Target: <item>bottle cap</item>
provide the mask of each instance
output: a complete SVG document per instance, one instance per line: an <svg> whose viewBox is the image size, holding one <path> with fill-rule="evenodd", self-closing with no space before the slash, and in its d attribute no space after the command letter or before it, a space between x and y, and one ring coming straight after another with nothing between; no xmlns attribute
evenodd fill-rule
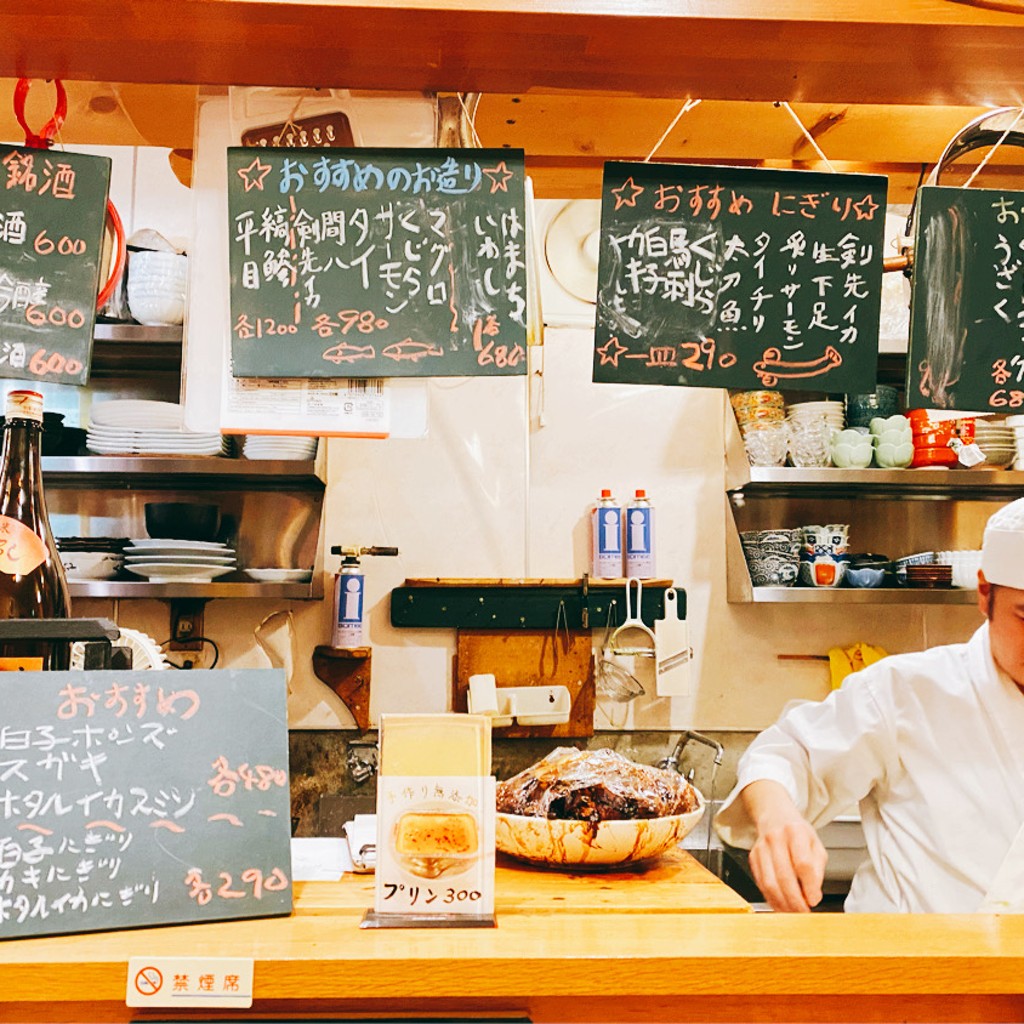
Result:
<svg viewBox="0 0 1024 1024"><path fill-rule="evenodd" d="M646 497L646 493L645 489L637 489L635 493L635 497L641 499Z"/></svg>
<svg viewBox="0 0 1024 1024"><path fill-rule="evenodd" d="M43 398L41 394L28 390L18 390L9 392L6 398L6 419L27 419L43 423Z"/></svg>
<svg viewBox="0 0 1024 1024"><path fill-rule="evenodd" d="M610 489L602 489L600 496L602 498L608 498L612 497Z"/></svg>

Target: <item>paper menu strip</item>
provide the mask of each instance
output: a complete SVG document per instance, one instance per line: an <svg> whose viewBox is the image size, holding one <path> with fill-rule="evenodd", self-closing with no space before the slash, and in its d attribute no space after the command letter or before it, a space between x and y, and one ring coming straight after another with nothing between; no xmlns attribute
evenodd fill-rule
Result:
<svg viewBox="0 0 1024 1024"><path fill-rule="evenodd" d="M379 775L384 776L405 776L460 777L489 775L491 771L491 725L486 715L442 714L383 714L380 719L380 744Z"/></svg>

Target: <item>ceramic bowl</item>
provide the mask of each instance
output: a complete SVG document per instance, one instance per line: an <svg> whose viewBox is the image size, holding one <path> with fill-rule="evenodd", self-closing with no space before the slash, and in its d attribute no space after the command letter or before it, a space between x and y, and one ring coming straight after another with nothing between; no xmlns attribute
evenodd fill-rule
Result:
<svg viewBox="0 0 1024 1024"><path fill-rule="evenodd" d="M860 568L848 568L845 573L845 578L849 587L866 589L882 587L887 572L882 568L862 567Z"/></svg>
<svg viewBox="0 0 1024 1024"><path fill-rule="evenodd" d="M901 444L880 443L875 450L875 459L878 465L883 468L906 468L913 462L915 450L913 444L908 441Z"/></svg>
<svg viewBox="0 0 1024 1024"><path fill-rule="evenodd" d="M841 556L819 555L812 558L801 560L799 568L799 578L805 585L823 588L835 588L840 586L847 570L848 564L847 560Z"/></svg>
<svg viewBox="0 0 1024 1024"><path fill-rule="evenodd" d="M873 442L876 446L883 444L897 445L908 444L913 445L913 434L908 428L902 431L894 429L886 430L880 433L872 434Z"/></svg>
<svg viewBox="0 0 1024 1024"><path fill-rule="evenodd" d="M522 860L553 866L603 866L643 861L661 855L679 843L697 825L704 813L706 801L698 791L699 808L686 814L657 818L592 822L520 816L502 813L496 814L496 845L498 850Z"/></svg>
<svg viewBox="0 0 1024 1024"><path fill-rule="evenodd" d="M873 455L873 445L870 435L861 433L853 429L845 429L834 434L831 443L831 455L834 465L840 468L865 468L870 465Z"/></svg>
<svg viewBox="0 0 1024 1024"><path fill-rule="evenodd" d="M141 323L151 325L180 324L184 320L188 262L187 256L166 252L138 251L130 254L127 285L128 305L132 316Z"/></svg>
<svg viewBox="0 0 1024 1024"><path fill-rule="evenodd" d="M786 552L755 549L744 549L749 572L753 586L792 586L797 580L799 572L799 551Z"/></svg>
<svg viewBox="0 0 1024 1024"><path fill-rule="evenodd" d="M845 554L847 549L849 536L849 524L828 524L826 525L806 525L801 528L803 536L803 548L807 555L822 554Z"/></svg>
<svg viewBox="0 0 1024 1024"><path fill-rule="evenodd" d="M68 580L107 580L116 576L123 562L123 556L115 553L98 551L61 551L61 560Z"/></svg>

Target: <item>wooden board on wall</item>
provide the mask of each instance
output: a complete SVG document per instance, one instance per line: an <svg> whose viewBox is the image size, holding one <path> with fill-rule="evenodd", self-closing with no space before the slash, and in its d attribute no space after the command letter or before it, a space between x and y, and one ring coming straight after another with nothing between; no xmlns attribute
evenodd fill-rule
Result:
<svg viewBox="0 0 1024 1024"><path fill-rule="evenodd" d="M563 685L568 688L572 704L569 723L549 726L524 726L517 724L494 730L498 737L582 737L594 735L595 696L591 634L590 630L557 631L549 629L508 631L458 630L454 678L453 710L464 712L468 710L468 684L470 676L483 673L493 673L498 688L509 687Z"/></svg>

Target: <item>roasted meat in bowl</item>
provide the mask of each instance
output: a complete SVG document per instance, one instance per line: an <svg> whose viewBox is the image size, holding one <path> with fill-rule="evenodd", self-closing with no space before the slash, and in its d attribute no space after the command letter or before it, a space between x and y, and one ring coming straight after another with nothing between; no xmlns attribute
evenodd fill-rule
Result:
<svg viewBox="0 0 1024 1024"><path fill-rule="evenodd" d="M543 759L497 786L497 849L523 860L550 865L610 865L641 861L658 856L682 841L704 814L704 801L699 792L677 773L636 763L612 750L581 751L574 748L557 748Z"/></svg>

